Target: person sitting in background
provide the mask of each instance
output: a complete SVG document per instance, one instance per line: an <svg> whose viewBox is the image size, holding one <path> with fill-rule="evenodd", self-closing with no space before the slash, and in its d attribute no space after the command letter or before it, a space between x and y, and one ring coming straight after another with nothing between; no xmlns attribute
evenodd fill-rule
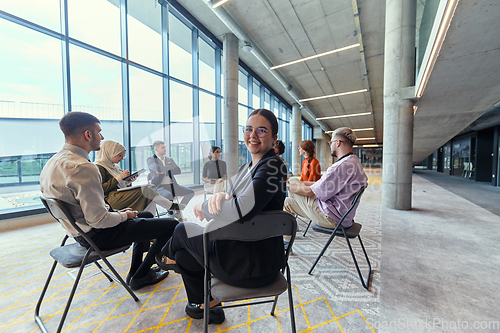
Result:
<svg viewBox="0 0 500 333"><path fill-rule="evenodd" d="M169 200L173 200L175 196L184 196L179 204L187 205L194 196L195 192L188 188L178 184L174 176L175 175L181 174L181 170L171 157L166 156L166 146L163 141L156 141L152 144L156 154L148 158L147 161L150 172L150 181L156 191Z"/></svg>
<svg viewBox="0 0 500 333"><path fill-rule="evenodd" d="M238 221L243 223L262 211L282 210L285 197L286 172L283 162L274 154L273 145L277 138L278 128L277 119L271 111L264 109L257 109L249 115L244 132L244 142L253 160L241 166L228 193L216 193L208 200L195 206L194 213L201 220L210 220L215 219L220 227ZM283 237L275 237L255 242L243 242L226 240L214 242L208 246L215 254L211 256L210 269L214 276L225 283L239 287L256 288L267 285L276 279L284 263ZM158 266L163 269L178 269L181 273L188 300L185 310L189 317L196 319L203 319L204 287L203 227L193 223L180 223L176 228L172 237L162 250L163 256L157 255ZM226 319L222 308L210 309L210 322L216 324L222 323ZM218 302L211 300L210 307L215 306Z"/></svg>
<svg viewBox="0 0 500 333"><path fill-rule="evenodd" d="M274 145L274 151L276 155L280 158L285 165L287 170L288 170L288 165L287 163L280 155L284 154L285 150L285 146L283 142L281 140L277 140Z"/></svg>
<svg viewBox="0 0 500 333"><path fill-rule="evenodd" d="M82 112L69 112L60 119L59 126L64 134L66 143L61 150L46 163L40 175L40 187L42 194L46 197L60 200L64 202L75 219L77 224L96 245L102 251L134 244L130 268L126 280L132 290L138 290L146 286L158 283L167 277L169 271L163 272L151 268L157 255L170 237L178 222L172 219L139 218L138 212L126 207L119 211L110 211L109 207L105 202L101 179L98 169L88 158L89 152L100 150L100 142L103 138L101 133L100 121L93 115ZM79 244L88 249L90 246L68 222L62 221L62 225L67 235L74 238ZM148 247L151 239L155 240L143 260L143 250Z"/></svg>
<svg viewBox="0 0 500 333"><path fill-rule="evenodd" d="M126 151L124 146L116 142L110 140L102 141L100 150L97 151L95 164L96 164L101 175L102 181L102 186L107 203L115 210L119 210L127 207L137 211L141 211L146 210L156 215L156 204L168 210L177 211L185 206L180 206L167 199L154 190L149 187L140 187L125 191L118 191L119 188L124 188L130 185L138 177L136 176L128 180L123 180L131 174L129 170L123 171L117 164L125 158Z"/></svg>
<svg viewBox="0 0 500 333"><path fill-rule="evenodd" d="M363 186L367 185L367 177L357 156L353 154L352 148L357 138L354 132L346 126L335 130L332 135L332 139L329 143L331 151L331 155L339 158L336 162L328 168L326 172L318 181L314 182L309 181L290 183L289 190L289 197L285 199L284 210L290 213L305 217L322 227L327 228L334 229L342 217L350 207L353 199L357 191ZM344 220L342 225L346 228L352 225L357 205Z"/></svg>
<svg viewBox="0 0 500 333"><path fill-rule="evenodd" d="M212 146L208 157L210 160L205 163L203 169L202 175L202 179L205 183L204 186L205 192L214 194L221 192L225 190L225 186L224 186L227 175L226 172L226 163L219 159L221 153L221 149L216 146Z"/></svg>
<svg viewBox="0 0 500 333"><path fill-rule="evenodd" d="M300 142L300 143L298 148L301 156L304 156L305 158L302 164L301 176L300 181L306 181L315 182L321 178L321 167L318 160L314 157L315 153L315 147L314 143L310 140L304 140Z"/></svg>

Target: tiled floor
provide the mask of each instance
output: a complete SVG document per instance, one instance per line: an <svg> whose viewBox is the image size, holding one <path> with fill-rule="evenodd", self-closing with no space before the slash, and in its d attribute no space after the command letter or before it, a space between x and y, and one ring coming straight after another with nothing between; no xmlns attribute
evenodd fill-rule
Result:
<svg viewBox="0 0 500 333"><path fill-rule="evenodd" d="M379 315L379 272L381 229L380 208L380 173L375 170L370 175L371 185L363 197L355 219L363 224L362 237L374 270L371 291L365 290L361 284L344 239L336 239L310 276L306 273L328 237L310 230L305 237L298 233L294 247L294 255L290 258L297 332L363 332L374 331L366 321ZM79 286L63 331L72 332L202 332L202 320L192 320L183 312L187 300L180 275L173 273L159 285L147 287L136 293L140 301L135 303L128 293L118 284L110 282L93 266L85 269L85 274ZM49 251L58 246L63 236L62 228L56 223L49 224L0 234L0 249L3 254L0 267L0 332L36 332L38 328L33 318L35 306L52 262ZM285 293L279 299L276 317L269 316L270 304L226 310L226 321L220 325L210 325L210 332L290 332L288 301ZM51 286L42 305L41 314L49 330L55 331L73 281L67 269L58 266ZM130 251L111 257L111 262L122 276L126 275L130 260ZM366 275L367 268L357 242L353 241L353 245L362 270ZM193 217L189 211L190 206L202 200L202 194L198 194L191 202L185 215L190 221ZM300 227L304 229L304 224L299 222Z"/></svg>

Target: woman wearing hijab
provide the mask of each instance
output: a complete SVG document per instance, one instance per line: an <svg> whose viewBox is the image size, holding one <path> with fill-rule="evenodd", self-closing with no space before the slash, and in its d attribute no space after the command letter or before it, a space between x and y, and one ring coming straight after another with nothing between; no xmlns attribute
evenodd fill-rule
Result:
<svg viewBox="0 0 500 333"><path fill-rule="evenodd" d="M118 191L118 189L128 187L138 177L136 176L128 180L123 180L130 175L130 170L123 171L117 163L123 160L125 156L126 150L124 146L116 142L109 140L101 142L101 148L97 153L96 163L102 178L102 185L106 201L113 209L118 210L125 208L131 208L137 211L148 211L154 214L156 213L156 204L168 210L180 210L178 205L160 195L158 192L148 187L141 187L125 191Z"/></svg>

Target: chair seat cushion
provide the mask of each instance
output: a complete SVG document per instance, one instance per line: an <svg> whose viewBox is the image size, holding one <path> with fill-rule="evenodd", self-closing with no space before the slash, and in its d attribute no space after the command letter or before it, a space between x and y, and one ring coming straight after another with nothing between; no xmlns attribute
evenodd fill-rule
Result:
<svg viewBox="0 0 500 333"><path fill-rule="evenodd" d="M87 249L78 243L71 243L54 249L50 251L50 254L58 263L67 268L79 267L81 264L87 251ZM130 245L124 247L103 251L102 252L106 258L107 257L117 253L126 251L130 246ZM87 263L91 263L96 261L100 259L98 252L92 251L87 259Z"/></svg>
<svg viewBox="0 0 500 333"><path fill-rule="evenodd" d="M344 228L345 231L348 238L354 238L358 236L361 229L362 225L353 221L353 224L348 228ZM312 229L318 232L324 233L331 234L334 229L325 228L313 223L312 225ZM342 231L339 227L334 235L339 236L344 236Z"/></svg>
<svg viewBox="0 0 500 333"><path fill-rule="evenodd" d="M280 294L287 290L287 282L283 275L284 274L279 274L276 280L272 283L266 286L258 288L243 288L225 284L216 278L212 278L211 282L212 282L211 293L213 298L221 302L230 301L234 301L250 299L262 297L275 296Z"/></svg>

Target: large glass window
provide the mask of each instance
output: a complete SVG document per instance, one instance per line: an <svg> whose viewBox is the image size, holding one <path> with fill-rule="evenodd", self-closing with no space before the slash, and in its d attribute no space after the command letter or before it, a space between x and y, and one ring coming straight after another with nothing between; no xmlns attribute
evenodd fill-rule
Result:
<svg viewBox="0 0 500 333"><path fill-rule="evenodd" d="M253 85L253 94L252 107L255 109L259 109L260 107L260 85L259 85L254 82Z"/></svg>
<svg viewBox="0 0 500 333"><path fill-rule="evenodd" d="M207 160L209 152L210 146L215 145L216 139L215 121L216 113L216 97L212 95L202 92L200 92L199 99L200 100L199 107L199 128L200 154L199 158L200 162L200 180L201 178L204 164Z"/></svg>
<svg viewBox="0 0 500 333"><path fill-rule="evenodd" d="M215 92L215 50L206 42L203 39L199 38L199 85L200 87L210 91Z"/></svg>
<svg viewBox="0 0 500 333"><path fill-rule="evenodd" d="M47 160L62 147L65 141L57 123L63 114L61 45L60 41L5 20L0 20L0 44L2 48L0 56L0 119L2 126L0 133L0 213L10 210L25 209L26 207L39 205L39 175ZM26 185L21 187L16 185Z"/></svg>
<svg viewBox="0 0 500 333"><path fill-rule="evenodd" d="M109 1L105 0L88 0L84 1L78 0L68 0L68 9L69 31L70 37L77 39L94 46L117 55L121 55L120 24L120 12L118 0Z"/></svg>
<svg viewBox="0 0 500 333"><path fill-rule="evenodd" d="M171 139L171 156L175 161L180 168L183 174L176 176L176 180L182 185L189 185L194 183L193 170L193 126L193 91L190 87L171 81L170 86L170 103L171 123L170 127Z"/></svg>
<svg viewBox="0 0 500 333"><path fill-rule="evenodd" d="M245 105L248 105L248 77L240 71L239 70L238 82L239 80L238 91L238 102Z"/></svg>
<svg viewBox="0 0 500 333"><path fill-rule="evenodd" d="M264 108L270 110L270 96L269 92L266 91L265 94L264 104Z"/></svg>
<svg viewBox="0 0 500 333"><path fill-rule="evenodd" d="M151 1L146 2L141 0L128 0L128 35L129 59L133 61L161 72L162 70L162 46L161 23L161 7L158 3Z"/></svg>
<svg viewBox="0 0 500 333"><path fill-rule="evenodd" d="M163 141L163 108L162 85L162 78L158 76L130 66L130 110L131 132L131 150L132 154L131 165L132 172L144 168L148 171L147 162L147 158L152 156L152 143L157 140ZM142 174L143 178L139 181L146 183L146 174Z"/></svg>
<svg viewBox="0 0 500 333"><path fill-rule="evenodd" d="M9 0L0 0L0 9L4 11L55 31L60 32L60 0L46 0L42 1L38 0L25 0L21 1Z"/></svg>
<svg viewBox="0 0 500 333"><path fill-rule="evenodd" d="M192 31L170 12L169 17L169 34L170 38L169 43L169 65L170 75L174 77L189 83L192 83Z"/></svg>
<svg viewBox="0 0 500 333"><path fill-rule="evenodd" d="M175 178L182 185L198 184L202 174L193 174L198 168L201 173L208 146L223 142L223 133L216 131L224 119L221 94L224 88L222 73L218 78L216 68L223 61L217 41L210 42L209 36L192 25L173 8L167 13L157 1L127 0L127 31L123 33L120 11L123 0L67 0L70 44L68 50L60 37L52 37L31 29L36 24L61 34L61 0L27 1L0 0L0 9L23 19L18 23L0 19L0 111L0 119L4 125L0 145L0 214L8 209L39 205L39 174L48 159L59 150L65 141L57 123L66 111L79 111L91 113L100 119L104 138L124 144L131 157L125 163L132 171L147 167L146 159L153 154L152 143L156 140L164 140L169 145L170 155L180 167L183 173ZM279 119L281 139L286 140L289 127L284 114L279 114L284 105L273 101L276 97L262 87L263 83L240 68L238 90L239 164L247 163L249 155L244 144L242 129L252 108L273 108ZM197 36L198 66L193 66L193 36ZM64 80L66 73L62 55L69 56L69 83ZM122 36L127 36L128 53L123 52ZM199 110L198 127L194 127L194 110ZM164 48L163 37L168 32L168 48ZM168 70L162 67L168 59ZM164 71L171 76L157 75ZM89 157L93 161L96 157L92 152ZM130 124L124 124L124 119L130 119ZM169 92L164 88L167 81L169 86ZM70 102L65 111L64 101ZM169 121L169 128L162 127ZM215 83L221 80L221 88ZM197 67L198 73L192 71Z"/></svg>
<svg viewBox="0 0 500 333"><path fill-rule="evenodd" d="M71 64L72 110L86 112L93 114L101 121L102 134L104 138L118 142L123 144L123 121L122 95L121 72L121 64L119 62L73 45L70 45ZM89 157L93 158L93 154Z"/></svg>

